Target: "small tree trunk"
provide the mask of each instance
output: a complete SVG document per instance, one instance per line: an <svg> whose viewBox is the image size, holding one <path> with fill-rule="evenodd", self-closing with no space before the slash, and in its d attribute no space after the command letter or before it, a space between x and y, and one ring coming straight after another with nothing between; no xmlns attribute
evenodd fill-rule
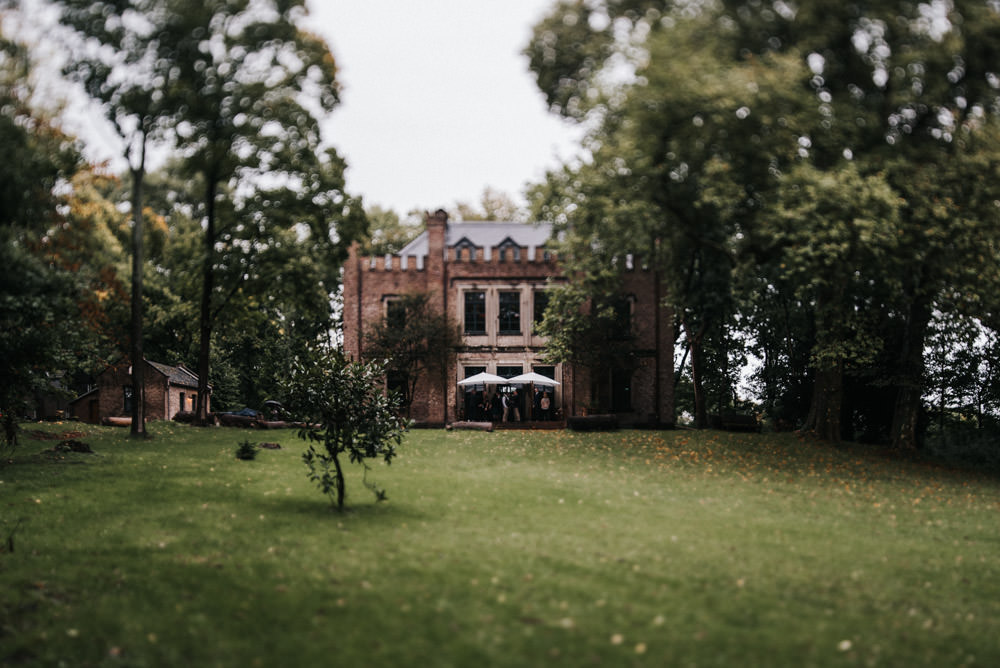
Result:
<svg viewBox="0 0 1000 668"><path fill-rule="evenodd" d="M336 476L337 502L338 511L343 511L345 499L345 480L343 470L338 457L334 454L333 461L335 466Z"/></svg>
<svg viewBox="0 0 1000 668"><path fill-rule="evenodd" d="M203 249L204 254L202 273L202 289L200 310L198 378L198 391L195 422L203 426L208 424L208 408L210 360L212 325L211 298L214 290L214 258L216 237L215 230L215 200L216 186L212 179L206 176L206 225Z"/></svg>
<svg viewBox="0 0 1000 668"><path fill-rule="evenodd" d="M14 411L7 407L3 407L1 420L2 420L6 444L9 449L13 449L17 445L18 425Z"/></svg>

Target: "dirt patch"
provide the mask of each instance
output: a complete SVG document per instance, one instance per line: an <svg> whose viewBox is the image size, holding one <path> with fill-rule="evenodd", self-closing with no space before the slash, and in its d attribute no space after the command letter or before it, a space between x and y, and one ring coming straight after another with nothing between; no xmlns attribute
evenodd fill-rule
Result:
<svg viewBox="0 0 1000 668"><path fill-rule="evenodd" d="M56 452L67 452L90 453L94 452L89 444L73 439L67 439L62 441L52 449Z"/></svg>

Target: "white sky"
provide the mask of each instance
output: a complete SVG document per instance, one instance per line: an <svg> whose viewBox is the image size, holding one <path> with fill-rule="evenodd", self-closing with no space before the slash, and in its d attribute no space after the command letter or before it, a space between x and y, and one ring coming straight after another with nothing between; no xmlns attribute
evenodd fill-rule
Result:
<svg viewBox="0 0 1000 668"><path fill-rule="evenodd" d="M577 155L582 129L549 112L521 53L531 37L531 28L557 0L308 0L311 27L326 39L337 61L342 89L341 103L323 127L325 138L347 160L347 192L363 197L366 207L377 204L405 216L410 210L433 210L463 202L478 206L484 189L490 186L521 201L525 184L542 180L546 171ZM65 119L68 129L86 139L90 159L121 161L116 137L97 112L73 96ZM55 12L37 0L21 0L21 7L32 20L17 29L36 38L57 20ZM38 39L41 55L60 61L60 44Z"/></svg>
<svg viewBox="0 0 1000 668"><path fill-rule="evenodd" d="M363 196L366 206L377 204L403 215L413 209L432 210L462 202L477 205L486 186L520 198L526 183L542 181L545 171L576 155L581 131L547 111L543 97L527 67L527 58L520 54L530 38L532 26L556 0L311 0L311 23L327 40L339 66L343 101L325 126L327 140L348 160L348 192Z"/></svg>

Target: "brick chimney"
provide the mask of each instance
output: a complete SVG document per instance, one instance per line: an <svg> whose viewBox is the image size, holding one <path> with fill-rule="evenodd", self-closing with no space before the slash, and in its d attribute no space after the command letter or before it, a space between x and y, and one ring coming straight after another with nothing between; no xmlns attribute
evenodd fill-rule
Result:
<svg viewBox="0 0 1000 668"><path fill-rule="evenodd" d="M425 267L427 274L427 286L432 296L431 300L444 313L446 306L445 294L446 290L445 265L448 215L443 209L439 209L432 214L428 214L426 218L426 228L428 236L428 254Z"/></svg>
<svg viewBox="0 0 1000 668"><path fill-rule="evenodd" d="M343 346L348 355L355 359L359 359L361 355L362 306L364 275L361 269L361 261L358 255L360 246L355 240L351 245L349 251L349 256L344 265L343 279Z"/></svg>
<svg viewBox="0 0 1000 668"><path fill-rule="evenodd" d="M444 262L447 228L448 215L443 209L439 209L432 214L427 214L425 222L428 235L428 263L440 263Z"/></svg>

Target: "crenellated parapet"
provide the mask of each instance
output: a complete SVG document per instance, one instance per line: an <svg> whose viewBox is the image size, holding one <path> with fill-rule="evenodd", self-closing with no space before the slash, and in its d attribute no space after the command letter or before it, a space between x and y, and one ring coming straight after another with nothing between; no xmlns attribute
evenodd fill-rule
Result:
<svg viewBox="0 0 1000 668"><path fill-rule="evenodd" d="M550 266L557 263L556 254L542 247L533 247L523 246L514 249L507 247L479 248L452 247L444 249L444 262L450 265L468 265L473 264L495 266L540 265ZM386 255L384 256L363 256L357 257L358 266L363 270L371 272L424 272L428 264L429 255Z"/></svg>
<svg viewBox="0 0 1000 668"><path fill-rule="evenodd" d="M376 271L380 272L391 271L425 271L427 256L409 255L405 256L395 255L386 255L384 256L372 256L359 258L359 262L361 267L369 271Z"/></svg>

